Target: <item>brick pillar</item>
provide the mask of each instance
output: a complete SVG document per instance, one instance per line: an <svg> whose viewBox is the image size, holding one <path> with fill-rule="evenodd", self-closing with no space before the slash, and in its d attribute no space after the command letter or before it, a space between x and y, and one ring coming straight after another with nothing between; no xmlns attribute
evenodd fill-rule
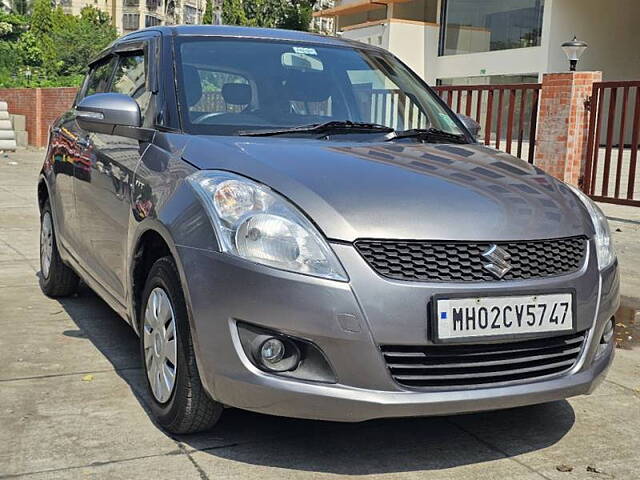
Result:
<svg viewBox="0 0 640 480"><path fill-rule="evenodd" d="M35 124L35 137L32 143L37 146L43 146L44 142L42 138L42 88L35 88L35 99L36 97L35 106L35 118L34 116Z"/></svg>
<svg viewBox="0 0 640 480"><path fill-rule="evenodd" d="M586 154L589 119L588 110L585 106L585 100L591 96L593 83L602 81L602 72L568 72L543 74L542 88L539 106L537 137L535 155L535 165L561 180L576 186L583 174Z"/></svg>

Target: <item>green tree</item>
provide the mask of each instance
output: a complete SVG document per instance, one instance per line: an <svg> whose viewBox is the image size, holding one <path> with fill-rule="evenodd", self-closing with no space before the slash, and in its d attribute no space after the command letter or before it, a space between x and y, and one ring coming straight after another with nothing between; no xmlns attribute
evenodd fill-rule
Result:
<svg viewBox="0 0 640 480"><path fill-rule="evenodd" d="M28 31L22 34L16 45L16 51L23 65L31 67L38 67L42 65L43 61L43 52L40 46L38 39L35 34L30 31Z"/></svg>
<svg viewBox="0 0 640 480"><path fill-rule="evenodd" d="M0 72L4 71L8 72L15 71L16 66L21 64L21 59L16 47L18 39L24 30L24 22L21 17L0 11Z"/></svg>
<svg viewBox="0 0 640 480"><path fill-rule="evenodd" d="M13 3L13 12L20 15L26 15L29 13L30 9L30 4L28 0L14 0Z"/></svg>
<svg viewBox="0 0 640 480"><path fill-rule="evenodd" d="M82 75L89 60L96 55L107 45L117 37L117 33L107 14L93 7L89 6L82 9L80 16L67 15L59 8L55 10L52 16L52 22L51 29L47 34L44 42L47 47L45 57L45 65L48 69L48 73L53 76L71 76L77 78Z"/></svg>
<svg viewBox="0 0 640 480"><path fill-rule="evenodd" d="M78 86L82 80L88 62L118 36L107 13L92 7L85 7L78 16L66 14L61 8L52 9L49 0L34 0L32 14L28 17L0 12L0 87L39 86ZM24 73L28 68L33 74L28 86Z"/></svg>
<svg viewBox="0 0 640 480"><path fill-rule="evenodd" d="M25 31L26 23L20 15L0 11L0 41L17 41L21 33Z"/></svg>
<svg viewBox="0 0 640 480"><path fill-rule="evenodd" d="M308 31L311 20L313 7L317 0L225 0L223 4L223 24L274 28L285 28Z"/></svg>
<svg viewBox="0 0 640 480"><path fill-rule="evenodd" d="M213 13L212 0L206 0L206 5L204 13L202 19L202 23L205 24L212 24L213 18Z"/></svg>
<svg viewBox="0 0 640 480"><path fill-rule="evenodd" d="M224 0L222 8L222 19L223 23L230 25L247 25L247 17L245 11L244 12L243 0Z"/></svg>
<svg viewBox="0 0 640 480"><path fill-rule="evenodd" d="M278 27L283 28L294 30L308 31L311 24L314 2L306 1L291 1L285 8L284 16Z"/></svg>
<svg viewBox="0 0 640 480"><path fill-rule="evenodd" d="M30 24L31 31L38 37L41 37L50 31L52 27L52 23L53 11L50 0L34 0Z"/></svg>
<svg viewBox="0 0 640 480"><path fill-rule="evenodd" d="M271 28L276 28L283 18L285 9L285 2L281 0L251 0L243 2L243 6L248 20L248 25L251 26Z"/></svg>

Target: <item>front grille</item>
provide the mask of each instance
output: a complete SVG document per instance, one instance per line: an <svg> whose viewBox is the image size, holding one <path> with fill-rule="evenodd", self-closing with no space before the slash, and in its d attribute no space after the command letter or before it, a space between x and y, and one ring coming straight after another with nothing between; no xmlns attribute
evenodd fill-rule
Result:
<svg viewBox="0 0 640 480"><path fill-rule="evenodd" d="M481 385L486 386L538 379L550 375L562 373L572 368L578 360L587 332L547 338L494 344L474 345L380 346L391 375L396 381L404 386L417 388L426 387L461 388Z"/></svg>
<svg viewBox="0 0 640 480"><path fill-rule="evenodd" d="M354 245L365 260L379 275L398 280L440 282L477 282L498 280L483 266L489 262L481 255L493 244L489 242L455 242L380 240L357 240ZM541 278L572 273L579 269L585 256L586 248L586 238L581 236L558 239L530 241L496 242L495 244L505 250L510 256L508 262L512 267L500 280L508 280Z"/></svg>

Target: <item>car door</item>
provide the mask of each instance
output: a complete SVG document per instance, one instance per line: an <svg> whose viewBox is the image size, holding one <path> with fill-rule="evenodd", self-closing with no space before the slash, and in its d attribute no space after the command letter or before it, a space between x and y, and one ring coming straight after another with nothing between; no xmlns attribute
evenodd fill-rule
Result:
<svg viewBox="0 0 640 480"><path fill-rule="evenodd" d="M57 234L67 251L76 257L81 240L82 231L79 227L75 199L75 181L74 177L85 178L87 173L82 167L78 168L78 164L81 160L82 153L86 146L86 139L82 130L76 121L73 108L60 117L51 129L50 148L48 154L55 177L54 202L56 206L55 210ZM106 91L113 68L110 58L106 58L92 65L84 82L76 101L87 95Z"/></svg>
<svg viewBox="0 0 640 480"><path fill-rule="evenodd" d="M149 143L117 135L85 132L86 146L77 168L87 170L87 179L77 178L75 193L79 224L83 230L81 255L88 272L120 303L125 304L126 247L131 210L131 195L136 167ZM129 95L139 103L143 117L143 125L152 124L149 106L153 96L149 85L148 42L134 42L121 45L114 53L114 70L107 91Z"/></svg>

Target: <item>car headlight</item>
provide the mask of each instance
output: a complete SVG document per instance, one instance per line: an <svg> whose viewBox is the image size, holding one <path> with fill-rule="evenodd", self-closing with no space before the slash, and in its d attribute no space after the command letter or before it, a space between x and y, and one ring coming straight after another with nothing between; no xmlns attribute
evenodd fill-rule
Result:
<svg viewBox="0 0 640 480"><path fill-rule="evenodd" d="M582 202L585 206L589 213L595 230L595 239L597 256L599 269L602 270L609 266L614 262L616 255L613 245L608 221L602 211L589 197L576 187L568 185Z"/></svg>
<svg viewBox="0 0 640 480"><path fill-rule="evenodd" d="M254 262L289 271L320 277L343 281L349 281L346 273L326 241L312 223L294 206L284 198L266 186L235 174L219 171L198 171L187 178L204 203L218 237L220 247L222 251Z"/></svg>

